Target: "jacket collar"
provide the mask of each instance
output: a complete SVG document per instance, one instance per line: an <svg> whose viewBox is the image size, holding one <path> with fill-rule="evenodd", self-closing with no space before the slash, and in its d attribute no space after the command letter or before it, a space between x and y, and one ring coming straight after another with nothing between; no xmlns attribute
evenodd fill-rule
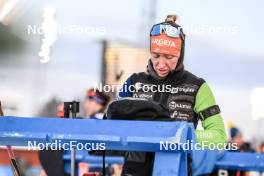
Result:
<svg viewBox="0 0 264 176"><path fill-rule="evenodd" d="M147 72L150 76L156 80L168 83L169 81L173 79L173 81L180 81L182 79L184 71L184 68L182 64L174 70L167 75L167 76L163 78L159 77L155 70L154 69L153 65L151 61L151 59L149 59L148 62L147 68Z"/></svg>

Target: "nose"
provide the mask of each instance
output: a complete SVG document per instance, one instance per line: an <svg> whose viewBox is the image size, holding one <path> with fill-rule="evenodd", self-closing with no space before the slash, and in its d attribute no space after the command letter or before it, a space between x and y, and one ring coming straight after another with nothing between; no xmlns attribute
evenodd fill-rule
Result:
<svg viewBox="0 0 264 176"><path fill-rule="evenodd" d="M164 59L162 58L161 57L157 63L156 67L160 69L161 68L162 68L166 67L166 63Z"/></svg>

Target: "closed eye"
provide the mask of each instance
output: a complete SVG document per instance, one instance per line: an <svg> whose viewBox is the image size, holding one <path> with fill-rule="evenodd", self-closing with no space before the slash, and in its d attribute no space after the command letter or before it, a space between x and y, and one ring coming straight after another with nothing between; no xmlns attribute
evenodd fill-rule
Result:
<svg viewBox="0 0 264 176"><path fill-rule="evenodd" d="M155 58L159 58L160 56L160 55L155 53L151 55L153 56L151 57Z"/></svg>
<svg viewBox="0 0 264 176"><path fill-rule="evenodd" d="M168 60L175 58L175 56L169 55L165 55L166 59L170 59Z"/></svg>

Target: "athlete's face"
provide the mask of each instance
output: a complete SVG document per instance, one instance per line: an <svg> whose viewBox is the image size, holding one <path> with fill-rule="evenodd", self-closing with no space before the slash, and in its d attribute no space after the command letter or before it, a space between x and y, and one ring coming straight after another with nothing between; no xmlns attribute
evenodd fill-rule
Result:
<svg viewBox="0 0 264 176"><path fill-rule="evenodd" d="M84 112L86 117L89 117L95 113L103 109L103 106L102 105L97 103L96 101L92 99L86 98L84 102Z"/></svg>
<svg viewBox="0 0 264 176"><path fill-rule="evenodd" d="M153 52L151 52L151 60L153 64L154 69L158 75L158 76L162 78L166 77L169 73L169 72L174 70L176 68L179 58L179 56L170 55L166 54L157 53Z"/></svg>

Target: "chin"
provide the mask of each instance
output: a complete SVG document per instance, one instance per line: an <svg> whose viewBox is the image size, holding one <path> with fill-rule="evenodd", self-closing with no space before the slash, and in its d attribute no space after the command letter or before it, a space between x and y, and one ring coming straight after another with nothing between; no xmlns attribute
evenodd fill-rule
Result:
<svg viewBox="0 0 264 176"><path fill-rule="evenodd" d="M164 78L168 76L168 74L158 74L159 77Z"/></svg>

